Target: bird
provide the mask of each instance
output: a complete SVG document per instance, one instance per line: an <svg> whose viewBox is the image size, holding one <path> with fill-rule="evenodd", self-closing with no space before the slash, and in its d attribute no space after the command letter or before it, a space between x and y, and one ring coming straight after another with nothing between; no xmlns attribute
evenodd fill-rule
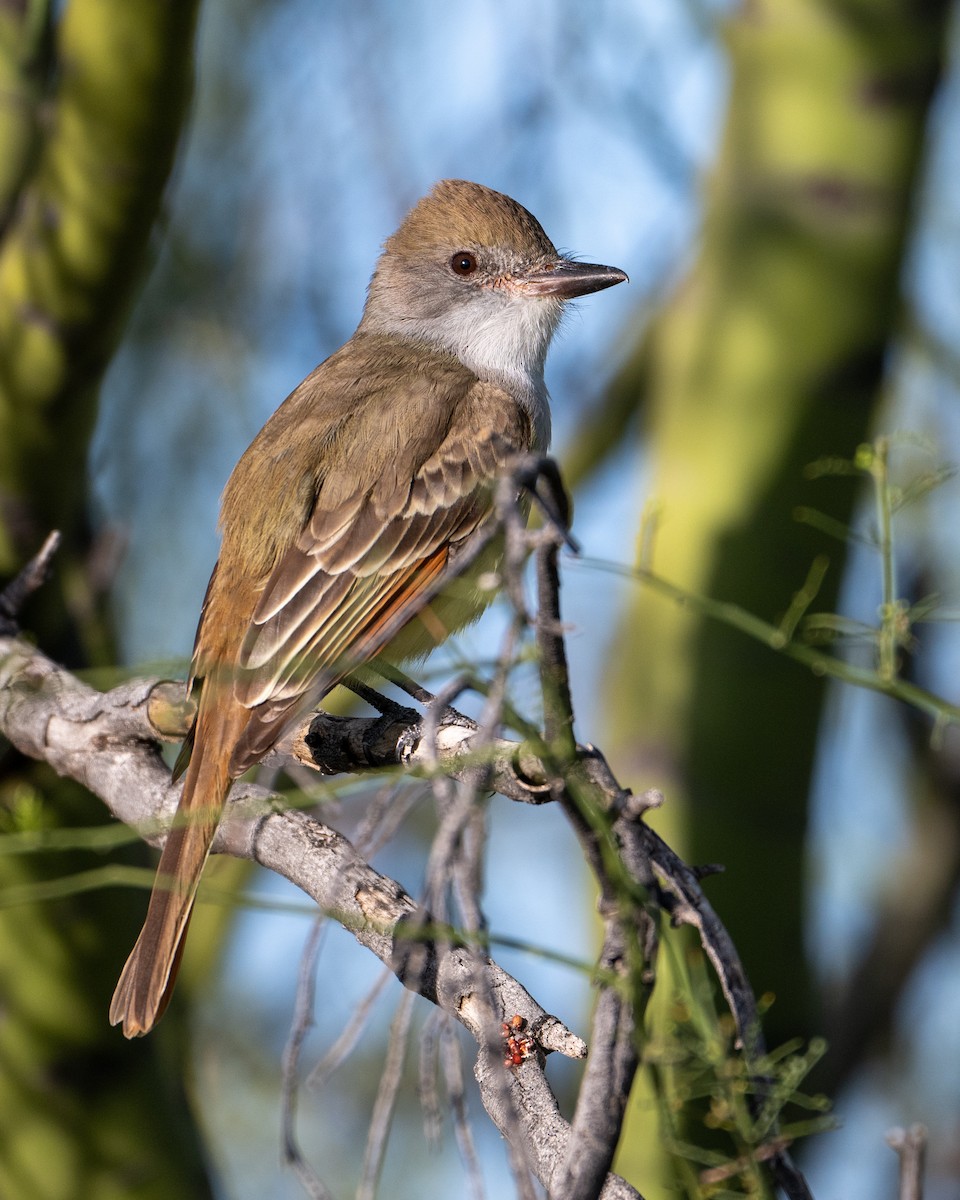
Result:
<svg viewBox="0 0 960 1200"><path fill-rule="evenodd" d="M550 407L544 376L545 356L567 301L626 281L624 271L559 254L535 217L516 200L477 183L456 179L437 182L385 242L371 279L361 320L353 336L303 380L272 415L237 463L223 491L220 512L220 550L201 609L188 683L197 710L173 774L184 781L175 819L166 837L144 924L115 989L108 1017L129 1038L149 1033L169 1003L203 867L233 782L260 761L288 729L352 670L387 651L392 662L416 658L478 616L491 597L477 582L461 581L424 603L441 578L456 577L458 561L492 518L494 483L518 454L545 452L550 440ZM475 581L492 566L488 558L471 569Z"/></svg>

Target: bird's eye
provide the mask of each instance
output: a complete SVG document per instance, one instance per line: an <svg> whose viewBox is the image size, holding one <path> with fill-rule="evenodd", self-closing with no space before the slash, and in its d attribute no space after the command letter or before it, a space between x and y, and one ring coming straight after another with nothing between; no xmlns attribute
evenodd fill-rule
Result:
<svg viewBox="0 0 960 1200"><path fill-rule="evenodd" d="M450 259L450 266L454 273L463 276L467 276L473 273L477 268L477 262L475 257L472 253L465 251L459 251Z"/></svg>

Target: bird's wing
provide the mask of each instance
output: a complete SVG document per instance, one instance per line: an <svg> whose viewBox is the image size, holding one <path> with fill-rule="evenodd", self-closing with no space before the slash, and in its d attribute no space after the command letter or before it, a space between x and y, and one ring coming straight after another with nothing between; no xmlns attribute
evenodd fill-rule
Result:
<svg viewBox="0 0 960 1200"><path fill-rule="evenodd" d="M426 593L447 569L450 553L480 527L492 510L494 481L515 454L529 446L528 422L511 402L492 423L487 409L471 418L462 412L437 449L413 471L360 482L334 505L326 504L323 485L299 540L283 555L265 584L242 645L234 688L236 697L251 713L234 753L230 771L237 775L261 759L285 726L356 666L374 657L424 606ZM442 641L442 631L423 641Z"/></svg>

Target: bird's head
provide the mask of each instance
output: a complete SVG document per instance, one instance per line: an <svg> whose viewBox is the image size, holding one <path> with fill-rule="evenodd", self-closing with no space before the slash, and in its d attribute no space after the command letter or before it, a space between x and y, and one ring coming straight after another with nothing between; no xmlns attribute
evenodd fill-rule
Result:
<svg viewBox="0 0 960 1200"><path fill-rule="evenodd" d="M411 210L399 229L387 241L370 285L361 330L405 337L448 351L483 378L531 381L541 378L546 352L566 301L622 282L628 277L617 268L577 262L559 253L531 213L509 197L478 184L460 180L444 180Z"/></svg>

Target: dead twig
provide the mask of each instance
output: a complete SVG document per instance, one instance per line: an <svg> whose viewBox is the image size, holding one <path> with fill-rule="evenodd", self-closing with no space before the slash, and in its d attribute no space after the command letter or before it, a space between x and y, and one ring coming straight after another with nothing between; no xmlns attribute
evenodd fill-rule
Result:
<svg viewBox="0 0 960 1200"><path fill-rule="evenodd" d="M890 1147L898 1154L900 1164L898 1200L922 1200L927 1140L927 1130L923 1125L915 1124L908 1129L896 1127L887 1132L885 1139Z"/></svg>
<svg viewBox="0 0 960 1200"><path fill-rule="evenodd" d="M61 538L59 531L51 531L38 552L6 586L0 594L0 636L15 637L19 630L17 619L26 600L41 587L48 577L54 555L59 547Z"/></svg>

